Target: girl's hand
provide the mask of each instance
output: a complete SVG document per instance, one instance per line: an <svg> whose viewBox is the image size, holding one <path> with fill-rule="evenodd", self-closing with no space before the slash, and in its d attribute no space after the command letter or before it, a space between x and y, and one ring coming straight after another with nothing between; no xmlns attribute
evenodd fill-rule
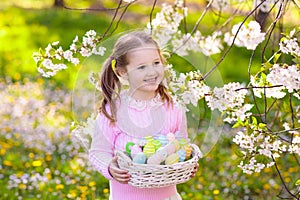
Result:
<svg viewBox="0 0 300 200"><path fill-rule="evenodd" d="M191 177L194 177L195 176L198 169L199 165L197 162L195 166L194 165L194 170L192 172Z"/></svg>
<svg viewBox="0 0 300 200"><path fill-rule="evenodd" d="M117 161L117 157L115 156L112 160L109 166L109 171L112 177L117 181L123 184L127 184L130 179L130 175L127 170L123 170L119 168Z"/></svg>

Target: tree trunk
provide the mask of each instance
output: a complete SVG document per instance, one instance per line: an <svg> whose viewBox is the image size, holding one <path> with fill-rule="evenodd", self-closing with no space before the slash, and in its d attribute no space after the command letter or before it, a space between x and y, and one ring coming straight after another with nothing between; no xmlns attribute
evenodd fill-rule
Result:
<svg viewBox="0 0 300 200"><path fill-rule="evenodd" d="M55 0L54 5L54 7L64 7L64 0Z"/></svg>

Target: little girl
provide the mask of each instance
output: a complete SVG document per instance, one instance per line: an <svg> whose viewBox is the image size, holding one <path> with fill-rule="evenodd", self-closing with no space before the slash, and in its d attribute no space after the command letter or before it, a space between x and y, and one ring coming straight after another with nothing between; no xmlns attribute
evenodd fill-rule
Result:
<svg viewBox="0 0 300 200"><path fill-rule="evenodd" d="M172 99L162 82L164 78L164 59L158 46L151 36L143 32L132 32L119 38L115 45L112 53L109 59L104 63L101 79L101 84L103 99L99 114L97 116L95 129L89 154L89 158L91 162L98 171L110 181L110 200L177 200L181 198L177 192L176 185L159 188L137 188L129 185L130 175L127 170L122 170L118 167L117 158L114 154L115 149L125 151L126 143L130 141L137 143L142 138L149 135L174 133L179 130L187 139L186 120L185 112L173 104ZM121 92L121 85L120 78L129 82L129 89ZM196 172L198 165L196 165L193 176Z"/></svg>

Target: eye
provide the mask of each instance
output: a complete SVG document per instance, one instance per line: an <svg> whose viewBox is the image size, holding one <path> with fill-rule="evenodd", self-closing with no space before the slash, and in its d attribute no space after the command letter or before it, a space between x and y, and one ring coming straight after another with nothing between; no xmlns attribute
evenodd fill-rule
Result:
<svg viewBox="0 0 300 200"><path fill-rule="evenodd" d="M145 67L147 66L144 65L140 66L136 69L141 70L145 69Z"/></svg>
<svg viewBox="0 0 300 200"><path fill-rule="evenodd" d="M160 66L162 63L159 61L155 61L154 64L156 66Z"/></svg>

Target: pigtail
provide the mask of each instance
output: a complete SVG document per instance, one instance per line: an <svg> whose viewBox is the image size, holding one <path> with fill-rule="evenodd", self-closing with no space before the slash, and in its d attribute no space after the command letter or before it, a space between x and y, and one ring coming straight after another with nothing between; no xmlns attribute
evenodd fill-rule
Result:
<svg viewBox="0 0 300 200"><path fill-rule="evenodd" d="M163 101L167 101L168 105L172 105L173 107L173 102L172 98L167 89L163 84L159 84L159 85L156 91L157 91L157 92L161 97Z"/></svg>
<svg viewBox="0 0 300 200"><path fill-rule="evenodd" d="M110 57L104 64L102 74L100 80L100 87L101 85L103 99L101 105L100 112L102 112L113 124L116 120L116 99L119 98L119 94L121 89L121 83L116 73L115 67L116 61L117 60ZM107 111L106 106L108 104L110 109L110 113ZM114 60L114 62L111 61Z"/></svg>

